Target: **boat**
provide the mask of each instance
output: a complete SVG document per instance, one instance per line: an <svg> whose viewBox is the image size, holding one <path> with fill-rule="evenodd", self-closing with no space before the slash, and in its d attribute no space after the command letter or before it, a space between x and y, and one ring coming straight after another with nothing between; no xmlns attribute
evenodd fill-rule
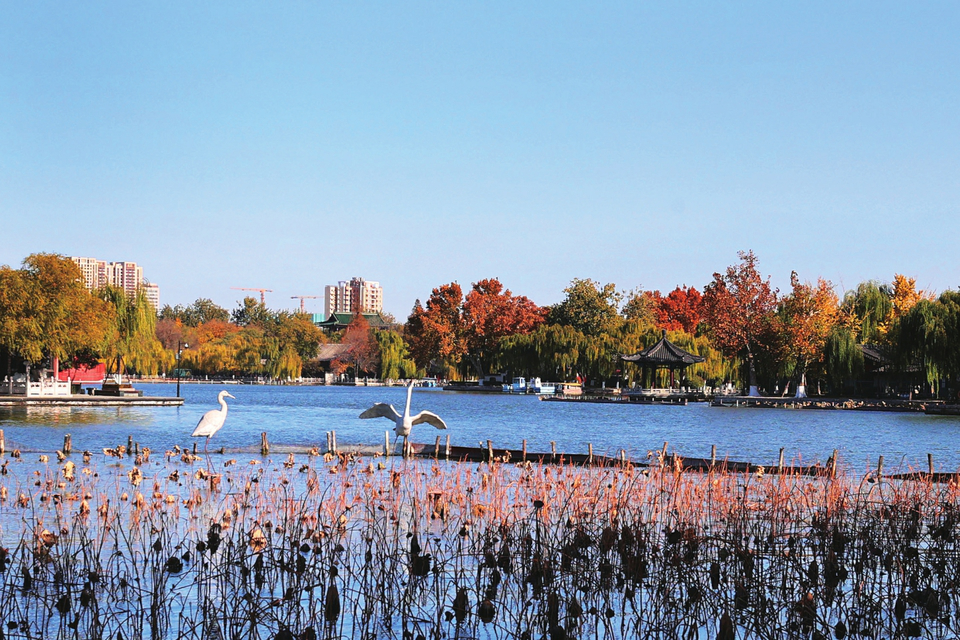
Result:
<svg viewBox="0 0 960 640"><path fill-rule="evenodd" d="M556 393L556 385L549 382L542 382L540 378L537 377L530 380L527 384L527 392L540 395L552 395Z"/></svg>
<svg viewBox="0 0 960 640"><path fill-rule="evenodd" d="M504 384L502 388L504 392L513 393L527 393L527 388L526 379L523 377L515 377L511 384Z"/></svg>

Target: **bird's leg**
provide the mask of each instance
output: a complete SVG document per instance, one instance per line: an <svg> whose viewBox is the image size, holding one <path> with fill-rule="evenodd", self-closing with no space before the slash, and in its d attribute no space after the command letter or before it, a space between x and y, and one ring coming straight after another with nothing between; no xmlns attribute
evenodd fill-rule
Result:
<svg viewBox="0 0 960 640"><path fill-rule="evenodd" d="M209 473L212 475L213 472L212 467L212 463L209 455L208 450L209 437L205 438L204 450L204 454L207 459Z"/></svg>

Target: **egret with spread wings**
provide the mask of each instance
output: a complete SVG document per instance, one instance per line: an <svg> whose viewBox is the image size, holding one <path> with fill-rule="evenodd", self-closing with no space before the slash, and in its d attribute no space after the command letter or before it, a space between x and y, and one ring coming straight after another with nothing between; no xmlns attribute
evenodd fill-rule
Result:
<svg viewBox="0 0 960 640"><path fill-rule="evenodd" d="M422 411L414 416L410 416L410 406L413 386L412 382L407 389L406 404L402 416L391 404L377 403L359 415L360 419L376 418L380 417L392 420L395 424L395 432L397 436L397 445L402 436L405 445L414 425L425 423L429 424L439 429L446 429L446 423L437 415L429 411Z"/></svg>

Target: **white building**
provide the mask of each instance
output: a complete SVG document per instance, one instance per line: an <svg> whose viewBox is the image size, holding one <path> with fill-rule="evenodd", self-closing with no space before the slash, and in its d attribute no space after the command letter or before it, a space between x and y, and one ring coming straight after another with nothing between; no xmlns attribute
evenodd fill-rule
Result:
<svg viewBox="0 0 960 640"><path fill-rule="evenodd" d="M379 282L367 281L357 276L348 281L341 281L336 285L326 286L324 290L324 309L325 315L328 319L334 313L382 313L383 299L382 289Z"/></svg>
<svg viewBox="0 0 960 640"><path fill-rule="evenodd" d="M131 296L136 295L138 290L143 288L149 302L154 305L154 309L159 309L159 285L144 282L142 269L136 262L108 262L86 257L72 257L71 259L77 264L83 275L85 284L88 289L93 290L109 285L114 286L121 289Z"/></svg>

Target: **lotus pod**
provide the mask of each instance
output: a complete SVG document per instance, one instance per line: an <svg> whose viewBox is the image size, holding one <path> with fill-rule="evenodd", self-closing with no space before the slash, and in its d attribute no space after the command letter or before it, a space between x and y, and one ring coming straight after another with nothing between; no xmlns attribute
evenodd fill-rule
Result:
<svg viewBox="0 0 960 640"><path fill-rule="evenodd" d="M458 590L453 602L453 609L455 618L459 627L465 620L469 612L469 601L467 589L461 587Z"/></svg>
<svg viewBox="0 0 960 640"><path fill-rule="evenodd" d="M341 606L339 592L335 582L331 582L326 591L324 609L324 618L327 623L332 623L336 621L339 616L341 610Z"/></svg>

